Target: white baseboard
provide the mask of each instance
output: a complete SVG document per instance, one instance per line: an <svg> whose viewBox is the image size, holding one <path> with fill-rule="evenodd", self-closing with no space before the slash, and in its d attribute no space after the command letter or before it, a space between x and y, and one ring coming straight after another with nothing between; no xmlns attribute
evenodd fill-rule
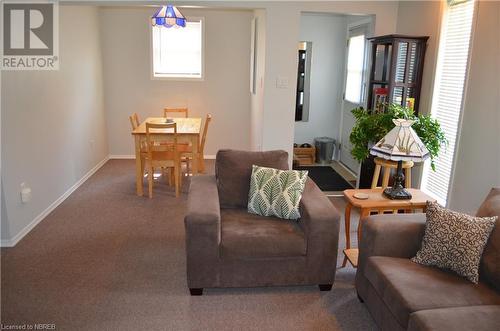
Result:
<svg viewBox="0 0 500 331"><path fill-rule="evenodd" d="M345 169L346 171L350 173L353 177L358 178L358 175L349 168L346 165L339 161L337 161L338 165Z"/></svg>
<svg viewBox="0 0 500 331"><path fill-rule="evenodd" d="M135 155L109 155L109 159L135 159ZM208 160L209 159L214 159L217 157L214 155L204 155L204 158Z"/></svg>
<svg viewBox="0 0 500 331"><path fill-rule="evenodd" d="M135 159L135 155L109 155L109 159Z"/></svg>
<svg viewBox="0 0 500 331"><path fill-rule="evenodd" d="M77 189L89 178L96 172L111 158L107 156L102 160L71 187L61 196L56 200L25 227L17 234L13 238L9 239L4 239L0 241L0 247L13 247L26 235L39 223L56 208L65 200Z"/></svg>

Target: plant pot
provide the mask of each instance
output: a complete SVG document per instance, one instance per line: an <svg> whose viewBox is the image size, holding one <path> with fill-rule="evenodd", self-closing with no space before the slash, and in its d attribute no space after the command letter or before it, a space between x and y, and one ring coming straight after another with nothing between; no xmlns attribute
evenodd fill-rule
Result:
<svg viewBox="0 0 500 331"><path fill-rule="evenodd" d="M360 189L367 188L371 188L372 181L375 168L374 158L371 154L368 158L363 161L361 165L361 169L359 175L359 187Z"/></svg>

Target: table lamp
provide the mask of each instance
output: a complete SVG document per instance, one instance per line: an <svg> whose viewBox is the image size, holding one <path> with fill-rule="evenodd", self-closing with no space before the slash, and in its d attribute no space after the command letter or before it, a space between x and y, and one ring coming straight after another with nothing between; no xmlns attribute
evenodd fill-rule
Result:
<svg viewBox="0 0 500 331"><path fill-rule="evenodd" d="M429 152L416 133L411 126L415 121L403 119L392 119L395 126L390 132L370 149L370 154L389 160L398 162L396 172L394 176L394 182L392 187L389 187L384 190L384 195L391 199L412 199L411 193L406 190L403 186L405 178L402 169L402 161L422 162L429 157Z"/></svg>

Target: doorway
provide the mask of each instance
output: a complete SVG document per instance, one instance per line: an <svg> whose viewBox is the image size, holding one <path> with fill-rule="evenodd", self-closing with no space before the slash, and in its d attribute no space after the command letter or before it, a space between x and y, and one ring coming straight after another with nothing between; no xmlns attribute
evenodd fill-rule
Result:
<svg viewBox="0 0 500 331"><path fill-rule="evenodd" d="M315 146L315 139L321 137L331 138L334 142L333 154L327 156L327 160L316 160L317 164L330 165L343 177L350 182L355 181L359 166L357 161L350 156L350 149L349 136L354 123L354 119L351 113L352 109L364 104L366 63L367 55L366 38L370 35L372 18L368 16L363 16L339 14L311 13L301 14L300 29L300 38L297 43L298 73L295 115L294 142L296 147L305 146ZM351 86L359 85L357 100L351 95L356 89ZM348 99L346 99L346 88L348 88ZM349 44L353 45L349 53Z"/></svg>
<svg viewBox="0 0 500 331"><path fill-rule="evenodd" d="M349 137L352 129L355 123L355 120L352 114L352 109L360 107L366 107L366 97L367 93L366 88L367 71L368 63L368 52L369 48L367 39L370 34L371 28L371 19L366 18L361 20L351 22L347 27L346 60L344 80L344 91L342 103L342 117L339 159L340 163L347 168L357 176L359 172L360 165L358 161L353 158L350 152L352 147Z"/></svg>

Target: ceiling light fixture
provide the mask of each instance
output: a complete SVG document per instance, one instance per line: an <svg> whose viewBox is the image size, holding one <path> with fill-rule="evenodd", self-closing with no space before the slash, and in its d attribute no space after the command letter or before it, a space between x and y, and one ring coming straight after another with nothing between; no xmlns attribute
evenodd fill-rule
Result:
<svg viewBox="0 0 500 331"><path fill-rule="evenodd" d="M166 5L158 9L155 13L151 18L153 26L164 26L168 28L175 27L186 27L186 19L182 13L174 6L170 5Z"/></svg>

